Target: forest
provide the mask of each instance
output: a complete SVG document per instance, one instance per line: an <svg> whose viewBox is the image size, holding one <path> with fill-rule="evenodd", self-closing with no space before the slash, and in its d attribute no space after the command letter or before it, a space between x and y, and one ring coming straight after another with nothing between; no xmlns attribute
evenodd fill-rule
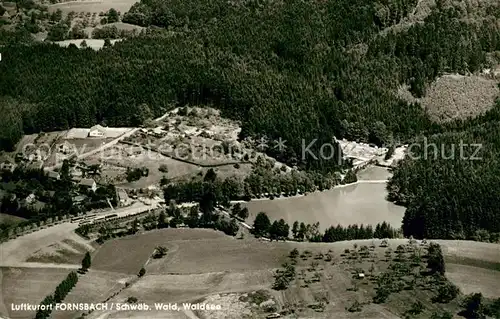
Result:
<svg viewBox="0 0 500 319"><path fill-rule="evenodd" d="M463 10L440 0L422 23L415 23L401 30L388 30L415 9L416 0L358 0L318 1L286 0L210 1L144 0L134 5L122 21L148 27L142 34L99 51L73 46L63 48L54 44L33 42L26 28L0 32L1 59L0 68L0 149L11 150L23 134L80 127L89 127L97 123L112 126L136 126L177 106L192 105L207 105L222 109L223 115L242 121L241 137L282 139L287 141L287 151L267 150L278 160L318 174L332 173L346 164L332 159L302 157L302 143L318 139L312 152L316 154L323 143L331 143L333 137L384 145L418 142L425 136L441 144L460 139L493 143L485 146L484 161L407 160L398 167L389 186L391 199L408 206L403 229L406 235L429 237L475 236L477 231L499 232L499 209L494 205L500 180L497 173L498 115L496 109L478 119L441 124L432 122L420 104L403 101L396 93L398 87L406 83L415 97L423 96L429 83L445 72L467 74L489 67L488 53L500 50L500 41L495 4L484 10L489 16L471 22L463 17Z"/></svg>

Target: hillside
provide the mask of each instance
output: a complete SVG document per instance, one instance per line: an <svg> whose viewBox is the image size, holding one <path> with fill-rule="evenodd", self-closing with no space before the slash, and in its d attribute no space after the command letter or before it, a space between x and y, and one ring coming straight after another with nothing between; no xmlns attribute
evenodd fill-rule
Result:
<svg viewBox="0 0 500 319"><path fill-rule="evenodd" d="M2 119L2 146L10 149L24 132L45 131L101 123L113 126L128 126L140 124L144 120L178 104L214 105L232 117L243 120L242 136L281 138L288 141L289 148L285 154L270 150L276 156L314 170L331 170L339 166L333 160L302 158L302 142L319 139L312 152L317 154L322 143L331 142L331 136L371 142L380 145L396 139L404 141L419 133L439 129L418 105L408 104L397 97L394 92L401 83L409 84L413 94L419 95L425 86L443 71L474 72L486 65L486 53L498 49L498 33L495 25L484 20L479 28L463 20L456 9L438 5L422 24L415 24L406 31L380 36L379 32L409 14L417 3L413 0L403 1L403 7L392 9L393 19L382 21L376 17L373 1L358 0L355 6L351 1L319 2L288 1L283 3L274 1L240 2L230 5L221 0L207 3L196 1L170 1L161 5L136 4L123 18L124 22L165 27L170 31L152 30L146 35L117 44L98 53L73 48L63 49L44 44L18 47L12 42L3 49L4 60L0 63L2 108L7 116ZM132 21L135 13L150 17L151 21ZM352 49L366 44L366 52L362 57ZM8 43L11 35L3 33L2 42ZM439 57L440 63L433 63L434 57Z"/></svg>

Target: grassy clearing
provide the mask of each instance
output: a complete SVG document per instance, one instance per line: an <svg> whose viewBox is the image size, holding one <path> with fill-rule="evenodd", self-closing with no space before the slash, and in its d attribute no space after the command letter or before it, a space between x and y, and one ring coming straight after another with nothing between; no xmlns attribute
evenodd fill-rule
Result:
<svg viewBox="0 0 500 319"><path fill-rule="evenodd" d="M151 255L155 247L159 245L164 245L175 240L188 240L197 242L201 242L209 239L224 238L222 233L209 230L199 229L195 230L183 229L166 229L162 230L153 231L120 239L108 241L99 249L93 257L92 268L107 271L119 272L127 274L136 274Z"/></svg>
<svg viewBox="0 0 500 319"><path fill-rule="evenodd" d="M73 1L60 3L49 6L49 12L53 12L59 9L64 13L62 14L67 14L72 11L79 12L94 12L98 13L102 12L106 12L110 9L113 8L122 13L122 14L128 11L132 5L137 1L134 0L107 0L103 1Z"/></svg>

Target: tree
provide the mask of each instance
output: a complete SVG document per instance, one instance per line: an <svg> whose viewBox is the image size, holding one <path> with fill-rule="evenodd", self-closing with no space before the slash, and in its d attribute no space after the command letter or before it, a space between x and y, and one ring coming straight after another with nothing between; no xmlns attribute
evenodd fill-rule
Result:
<svg viewBox="0 0 500 319"><path fill-rule="evenodd" d="M297 235L297 237L296 239L301 241L304 240L307 230L305 223L301 222L300 225Z"/></svg>
<svg viewBox="0 0 500 319"><path fill-rule="evenodd" d="M279 239L279 231L280 233L279 225L278 221L274 221L270 227L269 230L269 235L270 239L276 240Z"/></svg>
<svg viewBox="0 0 500 319"><path fill-rule="evenodd" d="M69 39L82 39L87 37L87 34L85 33L83 25L79 23L78 23L74 25L70 32L68 36Z"/></svg>
<svg viewBox="0 0 500 319"><path fill-rule="evenodd" d="M131 233L134 234L138 232L139 228L139 221L136 217L132 222Z"/></svg>
<svg viewBox="0 0 500 319"><path fill-rule="evenodd" d="M459 291L458 287L453 284L449 282L447 282L438 287L438 295L436 295L433 299L433 301L443 303L447 303L451 301L457 297L459 293Z"/></svg>
<svg viewBox="0 0 500 319"><path fill-rule="evenodd" d="M444 275L445 271L445 263L444 259L440 245L435 243L431 243L429 246L428 251L428 255L427 266L433 274L434 273L439 273L440 275Z"/></svg>
<svg viewBox="0 0 500 319"><path fill-rule="evenodd" d="M110 39L105 39L104 42L104 48L111 47L112 45Z"/></svg>
<svg viewBox="0 0 500 319"><path fill-rule="evenodd" d="M293 259L297 258L299 256L299 252L297 248L294 248L290 253L289 257Z"/></svg>
<svg viewBox="0 0 500 319"><path fill-rule="evenodd" d="M119 20L119 15L117 11L113 8L112 8L108 11L107 16L107 22L110 23L118 22Z"/></svg>
<svg viewBox="0 0 500 319"><path fill-rule="evenodd" d="M86 271L90 268L91 264L91 257L89 252L86 252L86 253L82 261L82 270Z"/></svg>
<svg viewBox="0 0 500 319"><path fill-rule="evenodd" d="M160 229L167 228L168 226L168 224L166 220L166 215L164 211L161 211L159 215L158 216L157 228Z"/></svg>
<svg viewBox="0 0 500 319"><path fill-rule="evenodd" d="M211 183L215 182L216 178L217 178L217 174L215 172L211 167L207 172L204 177L204 182Z"/></svg>
<svg viewBox="0 0 500 319"><path fill-rule="evenodd" d="M298 239L299 225L298 221L296 221L293 223L292 230L292 234L294 239Z"/></svg>
<svg viewBox="0 0 500 319"><path fill-rule="evenodd" d="M231 215L234 216L239 216L239 214L242 208L241 209L241 205L240 203L237 203L232 207L231 211Z"/></svg>
<svg viewBox="0 0 500 319"><path fill-rule="evenodd" d="M47 36L47 40L52 41L61 41L66 39L69 30L69 26L63 22L59 22L50 28Z"/></svg>
<svg viewBox="0 0 500 319"><path fill-rule="evenodd" d="M431 319L451 319L453 318L453 314L447 311L443 312L433 312L431 316Z"/></svg>
<svg viewBox="0 0 500 319"><path fill-rule="evenodd" d="M483 297L481 293L475 293L470 295L466 296L462 303L462 307L464 307L465 308L464 313L466 318L475 319L479 319L486 318L485 313L484 315Z"/></svg>
<svg viewBox="0 0 500 319"><path fill-rule="evenodd" d="M166 247L162 246L157 246L153 255L153 258L157 259L162 258L167 254L168 249Z"/></svg>
<svg viewBox="0 0 500 319"><path fill-rule="evenodd" d="M146 272L145 268L141 268L138 274L138 277L140 277L144 276Z"/></svg>
<svg viewBox="0 0 500 319"><path fill-rule="evenodd" d="M84 40L83 40L80 45L81 48L87 48L88 46L87 42Z"/></svg>
<svg viewBox="0 0 500 319"><path fill-rule="evenodd" d="M259 237L262 236L267 236L269 233L271 226L270 220L265 212L259 212L254 221L253 226L253 230L255 235Z"/></svg>
<svg viewBox="0 0 500 319"><path fill-rule="evenodd" d="M242 220L246 220L248 218L249 214L248 208L246 207L242 208L239 212L238 217L242 219Z"/></svg>
<svg viewBox="0 0 500 319"><path fill-rule="evenodd" d="M186 224L191 228L195 228L198 227L199 221L199 211L197 206L192 206L194 207L191 207L189 214L186 220Z"/></svg>

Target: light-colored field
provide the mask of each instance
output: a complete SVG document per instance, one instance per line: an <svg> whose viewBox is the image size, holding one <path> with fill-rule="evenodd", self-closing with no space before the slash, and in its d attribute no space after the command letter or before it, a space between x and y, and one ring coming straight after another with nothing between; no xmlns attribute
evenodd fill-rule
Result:
<svg viewBox="0 0 500 319"><path fill-rule="evenodd" d="M91 303L100 303L105 301L110 296L125 287L125 283L136 277L134 276L125 276L119 273L99 271L91 269L84 275L79 277L78 283L66 297L64 301L66 303L78 303L82 302ZM67 319L74 318L80 311L54 311L50 317L54 319Z"/></svg>
<svg viewBox="0 0 500 319"><path fill-rule="evenodd" d="M7 315L11 318L33 318L35 311L14 311L10 309L10 304L22 304L20 303L38 304L48 295L54 292L56 287L68 274L70 270L66 269L46 268L0 268L0 272L2 272L2 280L1 284L2 290L0 293L0 312L2 309L2 303L7 306L7 313L1 311L0 315Z"/></svg>
<svg viewBox="0 0 500 319"><path fill-rule="evenodd" d="M63 138L69 140L74 139L85 139L89 136L90 128L71 128ZM106 138L111 138L111 139L119 137L121 135L131 131L131 128L121 128L105 127L104 129ZM70 43L74 43L79 45L83 40L67 40L70 41L77 41L75 42L67 42ZM67 41L60 41L59 44L65 43ZM90 46L90 43L86 39L87 44ZM92 141L92 138L88 139ZM92 41L97 41L96 39ZM101 41L104 42L104 40ZM111 40L116 41L117 40Z"/></svg>
<svg viewBox="0 0 500 319"><path fill-rule="evenodd" d="M56 253L58 245L65 240L69 240L77 245L84 247L91 251L95 249L92 246L79 236L73 231L77 227L77 223L63 223L34 232L0 244L0 266L21 266L31 257L40 252L44 252L49 255L49 251Z"/></svg>
<svg viewBox="0 0 500 319"><path fill-rule="evenodd" d="M106 12L110 9L113 8L122 13L122 14L128 11L132 5L137 1L133 0L104 0L100 1L73 1L55 4L49 6L49 12L53 12L59 9L64 13L62 14L67 14L72 11L79 12L95 12L99 13L102 12Z"/></svg>
<svg viewBox="0 0 500 319"><path fill-rule="evenodd" d="M93 257L93 268L101 270L119 272L132 274L136 274L150 256L157 245L161 245L173 240L201 240L217 238L223 238L224 234L214 231L201 229L197 230L181 229L167 229L163 230L153 231L120 239L105 242Z"/></svg>
<svg viewBox="0 0 500 319"><path fill-rule="evenodd" d="M250 239L246 240L202 239L207 234L200 234L198 230L182 230L179 234L183 240L177 240L172 237L178 230L171 229L154 232L154 236L142 235L134 237L136 241L153 242L152 244L165 244L169 249L167 256L162 259L150 261L146 268L146 275L109 301L124 303L129 296L137 297L139 301L151 305L158 302L179 304L196 301L214 302L232 298L234 302L218 313L194 312L198 318L239 318L243 312L249 311L250 305L242 306L238 315L228 316L231 305L238 306L244 293L263 289L269 291L280 308L295 305L301 309L300 318L339 318L402 318L402 312L408 309L408 305L418 300L424 301L427 308L424 317L441 308L452 309L456 304L444 305L430 303L433 292L422 290L415 292L405 290L390 297L386 304L378 305L370 303L374 292L372 283L359 283L359 291L349 290L355 285L352 275L352 270L359 266L366 274L373 263L376 269L383 270L385 266L382 261L386 248L379 247L381 240L365 240L330 243L307 243L279 242L265 243ZM298 274L304 269L305 278L311 279L316 271L322 273L320 282L313 282L303 287L303 281L299 281L284 292L270 291L274 270L287 258L283 258L293 247L297 247L300 252L311 251L308 260L299 262ZM448 277L460 287L464 293L480 291L488 296L495 296L494 287L500 283L493 270L485 271L479 268L471 269L465 266L450 263ZM345 249L353 249L355 243L357 247L375 245L375 261L367 260L358 264L344 260L342 256ZM94 313L88 318L144 318L144 312L108 312L102 313ZM319 261L315 256L320 253L330 253L334 258L329 264L320 259L315 271L308 270L312 261ZM307 305L315 304L323 298L329 299L324 312L315 312L307 308ZM360 313L350 313L345 310L356 300L362 303L368 302ZM162 316L159 312L148 312L148 318L190 318L194 318L180 310L179 317ZM407 244L408 240L389 240L390 249L395 250L397 246ZM446 251L457 244L452 241L440 241ZM493 259L495 254L494 244L484 246ZM470 280L473 271L482 273L478 280ZM462 246L467 252L469 242L463 242ZM254 318L264 318L265 316L254 316ZM273 259L267 257L274 253ZM473 247L477 243L469 243Z"/></svg>
<svg viewBox="0 0 500 319"><path fill-rule="evenodd" d="M472 75L465 76L456 74L449 74L441 77L434 81L427 90L425 96L420 99L413 98L406 88L401 88L398 92L402 98L410 102L418 101L426 110L432 119L439 122L446 122L455 119L463 119L477 116L492 108L495 100L500 95L500 90L497 85L497 81L482 76Z"/></svg>
<svg viewBox="0 0 500 319"><path fill-rule="evenodd" d="M500 271L498 271L482 268L471 266L448 263L446 270L446 275L448 279L456 284L464 294L474 293L479 291L486 297L495 298L499 298L500 294L499 291L500 275Z"/></svg>
<svg viewBox="0 0 500 319"><path fill-rule="evenodd" d="M151 304L156 302L177 303L229 298L226 294L238 294L262 289L269 290L272 283L274 270L287 260L288 253L296 246L301 252L309 250L312 256L329 253L333 256L333 261L320 267L322 278L321 282L311 284L306 288L295 286L283 292L270 291L280 308L292 304L314 304L320 298L326 297L331 301L322 314L303 309L309 318L330 318L334 314L339 318L392 318L400 318L399 311L407 308L403 300L427 300L432 296L424 291L415 295L410 292L402 292L394 299L390 299L387 305L365 305L361 313L350 314L345 310L357 297L360 302L370 301L371 288L366 291L360 285L360 294L347 290L354 285L349 271L353 265L341 263L343 250L357 247L374 245L378 257L383 256L384 248L379 247L381 240L365 240L325 243L272 242L260 241L249 237L241 240L225 236L220 232L204 229L164 229L106 242L93 256L91 271L80 278L78 284L65 301L70 302L102 302L116 292L122 291L108 302L124 302L129 296L137 297L139 301ZM447 264L447 276L465 293L481 291L485 296L498 297L497 287L500 282L499 272L491 268L500 258L500 250L497 245L478 242L437 240L442 245ZM20 294L9 295L15 285L25 286L30 282L38 284L36 276L38 269L24 269L16 275L15 271L3 268L3 304L9 304L13 298L21 298ZM94 312L88 318L144 318L144 312L111 312ZM146 267L146 276L137 279L136 274L149 258L157 245L165 245L169 250L163 259L150 259ZM192 313L180 311L174 316L170 313L148 312L148 318L195 318ZM42 270L62 279L68 273L68 269ZM390 249L395 250L398 245L407 244L408 240L389 240ZM28 295L28 298L42 298L53 289L47 283L41 296ZM65 319L78 313L56 313L54 318ZM219 318L219 316L196 313L197 318ZM17 245L17 250L24 250L30 243L25 241L22 245ZM359 265L367 273L371 262ZM302 266L305 267L315 259L311 258ZM57 285L59 278L50 277ZM429 305L430 311L439 305ZM45 240L40 235L36 241ZM132 284L126 289L125 282ZM0 301L0 312L4 309ZM12 261L12 251L8 255Z"/></svg>
<svg viewBox="0 0 500 319"><path fill-rule="evenodd" d="M346 226L350 224L369 224L374 225L380 222L386 221L396 228L400 227L405 208L398 206L385 200L386 192L385 183L364 184L349 185L322 192L311 193L306 196L290 198L282 198L271 200L257 200L242 204L249 209L250 215L247 221L251 224L258 213L262 211L266 212L272 221L282 218L291 225L295 221L313 224L320 221L320 228L325 229L333 225L340 224Z"/></svg>

